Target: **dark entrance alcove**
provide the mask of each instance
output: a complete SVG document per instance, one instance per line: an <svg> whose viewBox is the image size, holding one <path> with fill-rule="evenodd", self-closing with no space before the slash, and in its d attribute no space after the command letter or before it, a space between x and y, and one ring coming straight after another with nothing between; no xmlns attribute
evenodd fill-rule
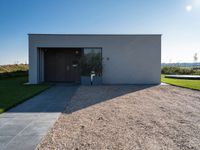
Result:
<svg viewBox="0 0 200 150"><path fill-rule="evenodd" d="M80 74L79 61L81 57L82 53L82 49L80 48L45 48L44 51L44 81L47 82L74 82L79 83L80 81Z"/></svg>

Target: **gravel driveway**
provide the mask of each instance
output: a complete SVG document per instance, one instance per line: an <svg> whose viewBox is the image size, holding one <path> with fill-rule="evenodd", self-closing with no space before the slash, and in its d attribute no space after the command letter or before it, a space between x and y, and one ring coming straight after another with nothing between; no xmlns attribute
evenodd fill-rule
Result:
<svg viewBox="0 0 200 150"><path fill-rule="evenodd" d="M187 150L189 149L200 150L200 92L167 85L150 87L142 86L80 86L76 93L73 97L65 112L63 113L53 127L46 136L38 147L38 149L102 149L130 149L141 150L176 149Z"/></svg>

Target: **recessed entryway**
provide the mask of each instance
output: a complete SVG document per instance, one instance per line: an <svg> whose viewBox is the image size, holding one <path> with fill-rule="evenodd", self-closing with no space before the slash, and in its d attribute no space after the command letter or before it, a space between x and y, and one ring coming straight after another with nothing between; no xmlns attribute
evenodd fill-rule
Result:
<svg viewBox="0 0 200 150"><path fill-rule="evenodd" d="M38 80L41 82L56 82L79 83L83 84L87 80L89 85L90 83L91 73L95 74L95 78L101 79L102 73L102 48L50 48L52 47L46 48L47 47L43 48L38 48ZM99 80L99 84L100 82L102 80ZM93 80L96 81L98 80ZM93 82L96 83L98 82Z"/></svg>
<svg viewBox="0 0 200 150"><path fill-rule="evenodd" d="M79 61L81 57L82 53L82 49L80 48L46 48L42 51L44 51L44 81L47 82L80 82L80 74Z"/></svg>

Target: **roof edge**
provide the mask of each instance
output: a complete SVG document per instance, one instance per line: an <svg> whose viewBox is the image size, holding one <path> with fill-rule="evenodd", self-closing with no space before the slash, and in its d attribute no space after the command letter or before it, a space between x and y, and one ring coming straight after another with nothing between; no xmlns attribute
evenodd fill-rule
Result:
<svg viewBox="0 0 200 150"><path fill-rule="evenodd" d="M50 35L55 36L162 36L162 34L49 34L35 33L28 33L28 35L47 35L52 36Z"/></svg>

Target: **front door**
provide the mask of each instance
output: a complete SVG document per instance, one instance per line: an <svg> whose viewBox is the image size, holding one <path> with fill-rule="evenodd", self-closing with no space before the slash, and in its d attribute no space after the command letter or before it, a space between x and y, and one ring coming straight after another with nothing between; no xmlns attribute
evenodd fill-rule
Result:
<svg viewBox="0 0 200 150"><path fill-rule="evenodd" d="M80 74L78 62L81 56L81 49L48 49L44 51L46 52L45 53L44 57L45 61L45 81L50 82L79 82L80 80Z"/></svg>

